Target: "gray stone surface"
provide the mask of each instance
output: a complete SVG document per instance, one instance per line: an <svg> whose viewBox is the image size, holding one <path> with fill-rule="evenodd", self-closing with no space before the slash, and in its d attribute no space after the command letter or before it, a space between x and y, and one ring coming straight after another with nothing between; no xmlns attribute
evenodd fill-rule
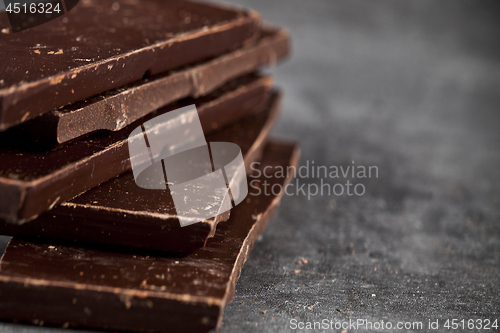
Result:
<svg viewBox="0 0 500 333"><path fill-rule="evenodd" d="M274 132L275 136L300 141L303 150L302 163L330 166L378 166L379 178L350 180L365 185L366 193L362 196L315 196L309 199L302 195L285 197L279 212L255 247L242 272L234 300L225 310L221 332L290 332L290 321L354 320L423 322L425 329L429 320L440 319L440 331L447 319L487 318L500 320L500 116L498 112L500 105L500 7L493 1L400 1L240 0L240 4L262 11L264 19L289 27L293 38L294 54L288 62L274 70L277 83L286 93L282 118ZM59 330L0 324L0 332L18 333L59 332ZM300 178L299 184L320 184L320 178ZM328 184L345 183L346 179L324 179ZM297 264L303 257L308 264Z"/></svg>

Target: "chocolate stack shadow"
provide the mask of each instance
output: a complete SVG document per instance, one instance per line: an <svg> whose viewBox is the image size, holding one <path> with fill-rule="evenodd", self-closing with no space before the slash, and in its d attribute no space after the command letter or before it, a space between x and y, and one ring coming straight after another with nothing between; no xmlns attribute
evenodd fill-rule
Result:
<svg viewBox="0 0 500 333"><path fill-rule="evenodd" d="M174 115L176 110L194 104L206 142L226 142L236 144L240 149L248 179L284 188L292 176L263 179L261 170L283 170L298 165L299 151L297 144L268 139L269 134L280 113L281 92L273 87L273 77L259 73L259 69L285 58L290 52L287 30L261 25L259 14L254 11L186 0L125 2L87 0L80 3L63 17L15 34L9 31L6 13L0 13L0 25L5 36L0 42L0 55L13 61L0 71L0 233L13 237L0 262L0 320L16 323L130 332L207 332L221 325L224 307L232 298L236 281L255 240L263 231L279 205L282 194L251 190L240 203L227 210L223 203L233 198L230 185L215 202L215 216L184 226L170 190L155 190L139 187L132 169L128 140L137 128L157 117Z"/></svg>

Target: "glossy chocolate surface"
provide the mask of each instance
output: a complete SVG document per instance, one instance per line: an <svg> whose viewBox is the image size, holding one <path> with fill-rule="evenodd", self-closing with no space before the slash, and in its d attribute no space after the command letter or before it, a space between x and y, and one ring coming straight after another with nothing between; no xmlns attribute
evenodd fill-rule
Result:
<svg viewBox="0 0 500 333"><path fill-rule="evenodd" d="M0 58L9 59L8 65L0 67L0 130L73 102L78 101L127 84L149 75L153 75L220 54L253 42L257 37L261 18L254 12L224 7L213 4L180 0L131 0L118 2L113 0L82 0L67 14L42 25L16 33L11 33L6 12L0 14Z"/></svg>

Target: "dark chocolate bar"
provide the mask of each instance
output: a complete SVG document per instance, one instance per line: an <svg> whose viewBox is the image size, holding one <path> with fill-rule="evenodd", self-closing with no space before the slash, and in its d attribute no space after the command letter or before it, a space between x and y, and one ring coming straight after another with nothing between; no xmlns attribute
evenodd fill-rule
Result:
<svg viewBox="0 0 500 333"><path fill-rule="evenodd" d="M218 215L214 220L207 220L181 228L170 192L165 190L151 190L136 186L132 172L128 172L87 192L42 214L37 218L22 225L0 222L0 234L7 235L26 236L45 239L73 241L142 248L161 251L180 252L190 252L204 245L207 238L213 236L217 224L229 218L229 212ZM246 171L250 170L250 164L260 158L268 134L279 113L279 109L277 99L265 110L254 115L249 116L206 137L207 142L232 142L239 146L243 155ZM225 200L221 199L218 203L222 204Z"/></svg>
<svg viewBox="0 0 500 333"><path fill-rule="evenodd" d="M252 76L238 80L241 84L230 83L210 95L197 99L186 99L172 104L148 115L125 128L116 132L96 133L84 140L78 140L52 151L46 152L31 151L27 149L15 149L16 144L21 146L23 142L1 141L0 153L0 217L10 222L19 223L32 218L57 204L68 200L130 169L129 154L127 140L131 131L144 122L158 115L187 105L196 104L203 129L205 133L244 116L264 109L267 105L271 82L271 78Z"/></svg>
<svg viewBox="0 0 500 333"><path fill-rule="evenodd" d="M245 201L233 209L229 220L219 224L215 237L209 239L206 246L186 256L159 257L126 253L109 252L95 249L29 242L15 238L10 241L0 265L0 316L3 320L44 325L117 331L148 332L207 332L211 329L220 327L224 306L232 300L236 283L243 265L256 239L264 230L279 204L280 198L273 195L266 196L263 191L259 196L249 195ZM271 142L266 147L260 168L297 166L298 149L295 145ZM290 178L266 178L267 183L285 185Z"/></svg>
<svg viewBox="0 0 500 333"><path fill-rule="evenodd" d="M254 42L258 36L260 18L257 13L213 4L183 0L138 0L118 2L114 0L82 0L67 14L42 25L14 34L10 30L7 12L0 13L0 58L8 60L8 66L0 67L0 130L4 129L54 109L127 84L142 78L206 59Z"/></svg>
<svg viewBox="0 0 500 333"><path fill-rule="evenodd" d="M100 95L45 114L11 128L3 136L0 132L0 143L4 140L22 140L30 144L47 148L51 148L68 141L97 130L103 129L117 131L141 117L167 104L186 97L197 97L206 95L219 87L231 79L258 69L262 65L271 64L286 56L290 50L287 32L282 29L262 28L258 42L249 46L241 48L208 61L182 70L149 78L121 88L106 92Z"/></svg>

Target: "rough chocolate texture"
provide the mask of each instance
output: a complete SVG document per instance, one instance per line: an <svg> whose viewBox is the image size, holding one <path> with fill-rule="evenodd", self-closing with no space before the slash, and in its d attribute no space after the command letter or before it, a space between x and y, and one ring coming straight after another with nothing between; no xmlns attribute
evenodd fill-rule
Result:
<svg viewBox="0 0 500 333"><path fill-rule="evenodd" d="M263 231L279 204L280 196L262 194L258 196L250 196L241 204L232 210L230 219L218 226L215 237L209 239L206 246L189 255L180 257L158 257L128 253L106 252L102 250L35 243L17 239L11 241L1 262L0 285L0 315L1 319L69 327L81 327L108 330L154 332L205 332L220 326L223 310L226 304L232 300L236 281L239 277L241 269L256 239ZM272 142L265 147L261 168L297 166L298 148L292 144ZM272 184L286 184L290 178L265 178Z"/></svg>
<svg viewBox="0 0 500 333"><path fill-rule="evenodd" d="M231 9L217 5L180 0L161 1L157 0L131 0L119 2L112 0L83 0L67 14L42 25L17 33L10 33L7 13L0 13L0 58L9 60L9 65L0 68L0 130L4 129L51 110L127 84L149 75L153 75L220 54L253 42L258 36L260 18L255 12Z"/></svg>
<svg viewBox="0 0 500 333"><path fill-rule="evenodd" d="M32 238L73 241L140 248L160 251L181 252L190 252L204 245L208 237L212 237L219 222L229 219L229 212L220 214L213 220L209 220L184 227L180 226L172 198L168 190L153 190L140 188L135 183L133 175L130 171L122 175L86 192L70 201L66 202L41 215L36 219L21 225L4 222L0 222L0 234L7 235L28 236ZM207 142L233 142L239 146L243 155L247 173L251 170L249 165L261 158L265 141L279 113L279 101L275 97L273 102L265 110L245 118L206 137Z"/></svg>
<svg viewBox="0 0 500 333"><path fill-rule="evenodd" d="M202 126L205 133L220 127L246 115L257 112L266 107L266 100L270 90L271 80L267 78L253 77L243 79L243 85L231 83L210 95L199 99L186 99L169 105L139 120L120 131L109 133L97 133L83 140L78 140L55 150L47 152L39 152L22 149L12 149L16 143L3 141L0 150L0 193L9 199L0 201L0 217L11 222L21 222L30 219L61 202L66 201L130 169L127 140L131 131L145 121L165 112L196 103Z"/></svg>
<svg viewBox="0 0 500 333"><path fill-rule="evenodd" d="M51 148L97 130L104 129L114 131L119 130L141 117L167 104L183 98L203 96L213 91L232 79L256 70L261 66L272 64L286 56L290 50L288 33L284 29L263 28L260 33L260 39L254 44L236 50L207 61L174 72L156 75L104 93L94 97L45 114L11 128L7 131L0 134L0 140L21 140L32 146Z"/></svg>

